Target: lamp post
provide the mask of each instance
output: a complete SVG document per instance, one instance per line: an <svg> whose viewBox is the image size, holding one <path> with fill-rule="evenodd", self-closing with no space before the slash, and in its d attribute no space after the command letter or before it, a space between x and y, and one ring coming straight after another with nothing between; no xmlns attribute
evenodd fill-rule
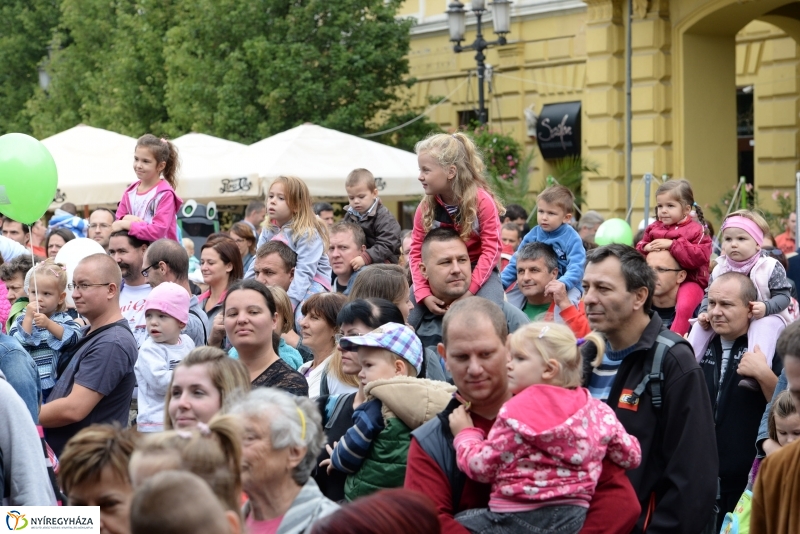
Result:
<svg viewBox="0 0 800 534"><path fill-rule="evenodd" d="M479 101L478 118L481 125L486 124L487 120L484 98L485 59L484 50L492 46L506 44L505 34L510 33L510 8L511 0L495 0L489 4L492 8L494 33L500 37L495 41L489 42L484 39L482 32L482 18L486 10L486 0L472 0L471 8L477 19L477 32L475 41L471 44L464 46L460 44L464 39L466 28L466 11L463 4L456 0L448 6L447 11L450 41L456 43L453 50L457 53L473 49L476 53L478 81L478 97Z"/></svg>

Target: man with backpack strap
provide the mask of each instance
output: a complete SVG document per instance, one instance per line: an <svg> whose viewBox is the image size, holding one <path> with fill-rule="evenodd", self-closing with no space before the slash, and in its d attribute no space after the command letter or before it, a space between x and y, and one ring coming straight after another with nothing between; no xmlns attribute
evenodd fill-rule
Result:
<svg viewBox="0 0 800 534"><path fill-rule="evenodd" d="M642 463L639 468L627 472L643 510L633 533L662 534L697 534L714 521L718 463L712 410L703 374L688 343L678 336L664 329L661 318L651 310L656 274L634 248L622 245L607 245L588 252L583 282L585 310L590 326L607 337L607 349L601 365L593 369L594 344L583 344L584 384L594 396L607 402L627 430L639 439L642 449Z"/></svg>

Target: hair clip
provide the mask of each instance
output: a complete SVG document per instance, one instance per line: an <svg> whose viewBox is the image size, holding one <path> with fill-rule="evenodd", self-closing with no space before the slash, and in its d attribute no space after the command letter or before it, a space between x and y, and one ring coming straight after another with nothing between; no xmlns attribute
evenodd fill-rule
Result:
<svg viewBox="0 0 800 534"><path fill-rule="evenodd" d="M200 422L198 422L196 426L199 431L201 435L206 436L210 435L211 433L209 426L207 424Z"/></svg>
<svg viewBox="0 0 800 534"><path fill-rule="evenodd" d="M302 410L299 406L296 407L299 417L300 417L301 429L301 440L305 442L306 436L306 421L305 416Z"/></svg>
<svg viewBox="0 0 800 534"><path fill-rule="evenodd" d="M184 439L190 439L193 437L192 436L191 432L185 431L176 431L176 434L180 437Z"/></svg>
<svg viewBox="0 0 800 534"><path fill-rule="evenodd" d="M577 337L576 344L578 346L579 346L583 345L586 341L586 339L582 337L578 338Z"/></svg>
<svg viewBox="0 0 800 534"><path fill-rule="evenodd" d="M167 142L168 141L164 138L160 138L160 141L166 144Z"/></svg>
<svg viewBox="0 0 800 534"><path fill-rule="evenodd" d="M538 336L539 340L543 338L545 334L550 328L549 326L546 326L542 328L539 335Z"/></svg>

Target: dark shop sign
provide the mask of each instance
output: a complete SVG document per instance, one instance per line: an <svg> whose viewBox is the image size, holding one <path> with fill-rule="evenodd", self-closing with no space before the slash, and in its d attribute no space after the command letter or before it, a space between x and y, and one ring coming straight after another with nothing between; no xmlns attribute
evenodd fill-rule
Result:
<svg viewBox="0 0 800 534"><path fill-rule="evenodd" d="M537 122L537 142L544 159L557 159L569 156L579 156L581 152L581 102L560 103L544 105Z"/></svg>

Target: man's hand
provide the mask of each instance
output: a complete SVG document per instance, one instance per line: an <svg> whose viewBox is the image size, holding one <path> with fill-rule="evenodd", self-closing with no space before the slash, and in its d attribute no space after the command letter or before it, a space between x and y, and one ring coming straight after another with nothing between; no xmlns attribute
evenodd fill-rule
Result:
<svg viewBox="0 0 800 534"><path fill-rule="evenodd" d="M697 324L701 326L704 330L708 330L710 327L710 319L707 313L703 312L698 315L697 320Z"/></svg>
<svg viewBox="0 0 800 534"><path fill-rule="evenodd" d="M754 301L749 303L750 309L754 320L763 318L766 314L766 306L764 302L758 301Z"/></svg>
<svg viewBox="0 0 800 534"><path fill-rule="evenodd" d="M209 335L208 344L210 346L219 346L224 338L226 334L224 325L224 321L223 312L219 312L214 318L214 319L211 331Z"/></svg>
<svg viewBox="0 0 800 534"><path fill-rule="evenodd" d="M443 315L446 313L447 309L444 302L437 298L432 295L424 298L422 302L430 312L439 315Z"/></svg>
<svg viewBox="0 0 800 534"><path fill-rule="evenodd" d="M353 270L353 271L357 271L365 265L365 263L364 259L360 256L356 256L352 261L351 259L350 265Z"/></svg>
<svg viewBox="0 0 800 534"><path fill-rule="evenodd" d="M451 431L454 436L464 429L474 427L471 417L463 405L455 409L449 416L449 420Z"/></svg>
<svg viewBox="0 0 800 534"><path fill-rule="evenodd" d="M740 375L754 378L758 380L761 377L765 376L765 373L773 374L766 361L766 357L758 345L755 345L754 352L746 352L742 357L737 368L737 373Z"/></svg>

